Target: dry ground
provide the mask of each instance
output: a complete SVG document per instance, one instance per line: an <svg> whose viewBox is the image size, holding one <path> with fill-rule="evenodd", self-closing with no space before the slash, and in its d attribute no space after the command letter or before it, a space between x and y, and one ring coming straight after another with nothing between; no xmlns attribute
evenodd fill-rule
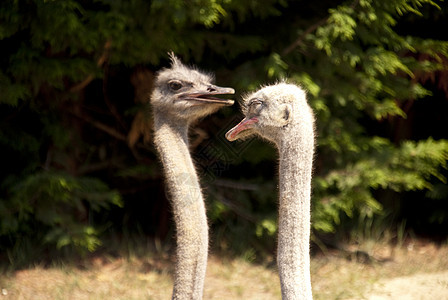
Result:
<svg viewBox="0 0 448 300"><path fill-rule="evenodd" d="M366 299L370 300L389 299L448 299L448 245L440 246L430 243L414 241L400 248L387 246L364 245L362 249L370 254L370 260L361 255L349 255L339 251L329 252L315 256L312 260L313 291L315 299ZM170 299L172 284L171 272L173 262L166 256L153 254L146 257L114 258L104 256L92 258L78 266L71 265L48 267L36 266L32 268L18 271L0 276L0 300L7 299L135 299ZM250 263L241 259L227 258L211 255L209 261L205 286L204 299L280 299L280 286L275 268L264 265ZM351 246L351 251L360 250L358 246Z"/></svg>

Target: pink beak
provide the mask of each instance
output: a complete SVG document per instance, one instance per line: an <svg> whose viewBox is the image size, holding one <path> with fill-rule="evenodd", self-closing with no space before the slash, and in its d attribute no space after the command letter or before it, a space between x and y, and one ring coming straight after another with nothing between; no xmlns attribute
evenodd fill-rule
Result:
<svg viewBox="0 0 448 300"><path fill-rule="evenodd" d="M234 141L238 139L238 135L242 132L249 129L252 129L257 122L258 122L258 117L254 117L249 119L245 118L238 124L228 131L225 136L229 141Z"/></svg>

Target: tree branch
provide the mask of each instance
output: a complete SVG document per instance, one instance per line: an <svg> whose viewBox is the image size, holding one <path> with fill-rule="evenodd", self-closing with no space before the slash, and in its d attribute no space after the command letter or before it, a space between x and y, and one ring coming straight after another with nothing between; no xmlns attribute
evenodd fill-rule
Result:
<svg viewBox="0 0 448 300"><path fill-rule="evenodd" d="M245 212L239 207L231 201L227 199L223 196L218 193L215 195L217 200L223 204L231 210L237 215L255 224L257 224L259 220L255 217Z"/></svg>
<svg viewBox="0 0 448 300"><path fill-rule="evenodd" d="M283 50L282 55L284 56L292 52L294 49L303 44L303 42L307 35L313 32L319 28L321 26L326 23L329 18L329 16L327 16L316 23L307 28L295 41L286 48ZM353 3L349 6L351 9L355 9L359 3L359 0L356 0L352 2Z"/></svg>
<svg viewBox="0 0 448 300"><path fill-rule="evenodd" d="M320 20L316 23L311 26L307 29L291 44L286 48L283 50L282 55L284 56L292 52L294 49L303 44L303 41L307 35L315 31L319 27L325 23L328 19L328 17L325 18Z"/></svg>
<svg viewBox="0 0 448 300"><path fill-rule="evenodd" d="M126 135L125 135L111 127L93 119L85 115L82 115L78 113L73 112L69 112L73 115L81 119L97 128L104 132L105 132L115 138L122 141L127 141L127 139Z"/></svg>
<svg viewBox="0 0 448 300"><path fill-rule="evenodd" d="M77 84L76 84L69 89L69 91L73 93L78 92L86 87L95 77L91 74L89 74L84 80ZM107 41L104 46L104 49L102 54L99 58L97 62L97 66L100 67L106 62L108 56L111 43L110 41Z"/></svg>

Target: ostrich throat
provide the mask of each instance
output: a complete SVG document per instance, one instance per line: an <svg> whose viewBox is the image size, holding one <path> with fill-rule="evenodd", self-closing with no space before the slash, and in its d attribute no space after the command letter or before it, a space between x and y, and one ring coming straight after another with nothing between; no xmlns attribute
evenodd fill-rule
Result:
<svg viewBox="0 0 448 300"><path fill-rule="evenodd" d="M294 133L303 132L302 124L290 124L291 128L285 128L285 134L278 144L279 152L279 189L280 193L279 210L278 264L280 277L282 282L282 299L312 299L312 294L310 279L310 255L309 251L310 231L310 201L313 151L314 145L314 137Z"/></svg>
<svg viewBox="0 0 448 300"><path fill-rule="evenodd" d="M205 273L206 264L202 263L206 260L208 245L208 229L204 204L198 179L188 148L188 121L167 116L161 111L154 113L155 143L160 154L166 178L166 183L169 187L171 203L177 231L177 242L175 276L173 299L201 299L203 291L203 282L197 282L196 274Z"/></svg>

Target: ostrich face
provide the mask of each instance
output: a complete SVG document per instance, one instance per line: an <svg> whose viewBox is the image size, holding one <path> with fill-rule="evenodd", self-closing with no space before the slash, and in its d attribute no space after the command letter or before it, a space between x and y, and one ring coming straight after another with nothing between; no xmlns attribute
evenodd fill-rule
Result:
<svg viewBox="0 0 448 300"><path fill-rule="evenodd" d="M234 100L216 98L217 95L234 94L234 89L230 88L220 87L213 84L214 80L213 76L198 71L184 66L176 57L172 56L172 67L159 72L156 79L155 86L151 99L152 105L181 119L191 120L203 117L216 111L221 107L233 105Z"/></svg>
<svg viewBox="0 0 448 300"><path fill-rule="evenodd" d="M269 86L247 96L243 100L243 111L245 118L237 125L227 132L226 137L230 142L239 139L244 139L253 135L257 134L269 140L276 142L281 135L282 131L292 122L294 102L299 98L305 98L303 91L297 87L289 84L282 83L273 86Z"/></svg>

